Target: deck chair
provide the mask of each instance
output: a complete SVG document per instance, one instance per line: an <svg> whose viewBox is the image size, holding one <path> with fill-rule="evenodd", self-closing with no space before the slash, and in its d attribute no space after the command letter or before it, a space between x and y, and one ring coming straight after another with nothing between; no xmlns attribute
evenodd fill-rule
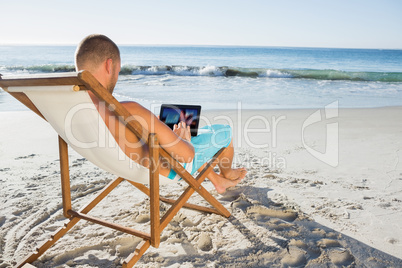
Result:
<svg viewBox="0 0 402 268"><path fill-rule="evenodd" d="M63 213L69 220L35 251L20 262L17 267L21 267L27 263L32 263L65 234L80 220L85 220L124 232L144 239L123 262L123 267L132 267L141 257L150 246L159 247L161 232L182 207L209 213L214 213L226 217L230 217L230 212L211 195L201 184L217 163L219 155L223 153L225 148L220 149L199 174L194 178L184 167L158 144L158 136L154 133L149 133L137 122L132 120L131 115L87 70L76 73L63 73L47 75L34 75L23 77L12 77L0 79L0 86L38 115L49 122L58 134L61 178ZM88 215L88 212L92 209L118 185L125 180L150 197L150 232L146 233ZM68 146L99 167L118 176L112 181L84 207L78 210L72 209L69 172ZM127 157L120 157L124 154L111 135L95 106L89 96L88 91L92 92L112 110L119 120L143 142L149 144L150 156L150 165L149 170ZM176 201L159 195L159 187L164 184L176 182L159 174L160 156L166 159L175 172L189 185ZM187 203L187 199L195 192L202 196L213 207L205 207ZM160 213L160 201L172 204L169 209L161 218ZM106 141L114 143L110 146L99 146L101 133L106 133ZM71 112L79 108L84 112L86 116L71 116Z"/></svg>

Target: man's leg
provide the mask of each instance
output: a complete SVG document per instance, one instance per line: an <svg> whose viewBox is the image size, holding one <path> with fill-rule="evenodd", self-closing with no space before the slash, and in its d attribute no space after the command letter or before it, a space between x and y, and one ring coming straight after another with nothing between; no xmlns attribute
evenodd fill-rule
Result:
<svg viewBox="0 0 402 268"><path fill-rule="evenodd" d="M227 188L236 186L241 180L240 178L236 180L230 180L225 178L221 175L216 173L213 171L211 171L207 176L207 177L212 183L217 191L217 192L221 194L225 192Z"/></svg>
<svg viewBox="0 0 402 268"><path fill-rule="evenodd" d="M218 166L220 170L220 174L215 173L215 171L211 171L206 177L212 182L216 189L218 193L224 193L227 188L236 186L245 176L247 172L245 168L239 168L233 169L232 166L234 154L233 139L225 150L218 158ZM198 169L198 172L201 172L206 165L206 163Z"/></svg>
<svg viewBox="0 0 402 268"><path fill-rule="evenodd" d="M232 139L229 145L225 150L220 156L218 159L218 166L220 170L220 174L225 178L229 180L234 180L243 179L245 176L247 172L245 168L239 168L233 169L232 166L234 156L233 139Z"/></svg>

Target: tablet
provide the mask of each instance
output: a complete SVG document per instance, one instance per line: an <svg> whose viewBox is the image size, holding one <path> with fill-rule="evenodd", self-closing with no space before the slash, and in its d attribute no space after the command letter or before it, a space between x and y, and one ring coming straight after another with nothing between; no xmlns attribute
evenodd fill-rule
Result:
<svg viewBox="0 0 402 268"><path fill-rule="evenodd" d="M190 126L191 136L197 136L200 117L201 106L197 105L189 105L167 104L162 104L160 112L160 120L172 129L173 129L174 124L178 124L179 122L183 121Z"/></svg>

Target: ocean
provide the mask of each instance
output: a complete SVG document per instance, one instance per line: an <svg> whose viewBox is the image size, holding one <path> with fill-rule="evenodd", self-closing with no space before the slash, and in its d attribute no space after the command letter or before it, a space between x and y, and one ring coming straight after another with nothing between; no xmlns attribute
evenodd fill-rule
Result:
<svg viewBox="0 0 402 268"><path fill-rule="evenodd" d="M402 50L316 48L260 47L183 46L120 46L122 61L122 69L114 94L119 101L136 101L148 108L154 108L163 103L186 104L199 104L205 109L270 109L321 108L337 100L339 107L352 108L392 106L402 106ZM39 73L69 72L74 70L74 56L75 46L0 46L0 72L3 76ZM26 109L5 92L0 90L0 111L22 110Z"/></svg>

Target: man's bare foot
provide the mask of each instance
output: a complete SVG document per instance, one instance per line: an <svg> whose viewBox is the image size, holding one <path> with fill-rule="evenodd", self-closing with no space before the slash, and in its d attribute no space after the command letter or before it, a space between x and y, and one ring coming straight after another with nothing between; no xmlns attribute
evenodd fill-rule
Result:
<svg viewBox="0 0 402 268"><path fill-rule="evenodd" d="M229 180L236 181L234 180L242 179L246 176L247 172L248 171L244 168L238 168L234 169L229 170L231 171L226 171L224 175L221 171L220 175L221 175L225 178Z"/></svg>
<svg viewBox="0 0 402 268"><path fill-rule="evenodd" d="M235 180L231 180L224 177L223 176L212 171L207 177L212 182L216 189L219 194L221 194L225 192L227 188L236 186L244 177L246 173L244 173L244 176Z"/></svg>

